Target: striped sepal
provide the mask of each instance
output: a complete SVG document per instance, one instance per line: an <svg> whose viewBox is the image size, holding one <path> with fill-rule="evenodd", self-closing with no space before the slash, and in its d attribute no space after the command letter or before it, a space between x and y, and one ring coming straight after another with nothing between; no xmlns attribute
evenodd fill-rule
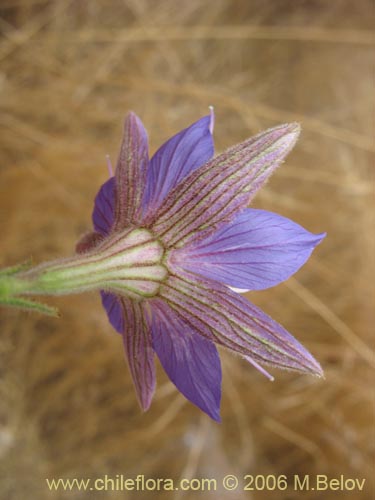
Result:
<svg viewBox="0 0 375 500"><path fill-rule="evenodd" d="M122 229L137 221L141 207L141 202L145 185L148 162L148 143L147 134L140 119L133 113L129 113L125 120L124 129L124 134L115 174L116 188L115 218L114 225L115 230Z"/></svg>
<svg viewBox="0 0 375 500"><path fill-rule="evenodd" d="M322 375L322 370L318 363L300 343L280 325L273 320L242 296L232 291L227 287L211 280L197 278L187 273L179 272L179 276L171 275L167 282L160 287L160 294L164 300L198 331L209 339L245 356L249 356L257 362L266 364L281 368Z"/></svg>
<svg viewBox="0 0 375 500"><path fill-rule="evenodd" d="M127 359L139 403L142 409L146 411L150 406L156 385L156 380L154 358L154 353L152 345L150 329L146 321L142 303L125 298L120 298L123 313L124 329L122 335Z"/></svg>
<svg viewBox="0 0 375 500"><path fill-rule="evenodd" d="M220 222L231 219L236 211L247 206L249 202L258 190L266 181L273 171L281 162L294 145L299 133L299 124L288 124L275 127L229 149L193 172L170 192L162 206L147 222L154 232L169 246L181 246L194 236L197 231L205 230L212 231Z"/></svg>

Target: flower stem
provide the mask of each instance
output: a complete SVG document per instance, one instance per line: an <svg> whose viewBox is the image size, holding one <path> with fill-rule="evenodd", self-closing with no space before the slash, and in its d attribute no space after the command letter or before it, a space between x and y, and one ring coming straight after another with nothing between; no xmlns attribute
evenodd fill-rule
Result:
<svg viewBox="0 0 375 500"><path fill-rule="evenodd" d="M41 295L58 295L75 294L93 290L105 290L139 299L146 297L154 296L158 291L161 282L165 279L167 272L162 262L164 250L159 241L147 230L130 228L122 232L117 233L101 242L92 250L63 259L43 263L34 267L20 265L0 270L0 304L32 310L38 310L43 313L56 315L56 311L42 304L37 303L20 296Z"/></svg>
<svg viewBox="0 0 375 500"><path fill-rule="evenodd" d="M35 311L46 315L58 317L59 315L58 310L56 308L18 296L22 294L27 294L32 286L31 282L25 281L21 279L17 276L18 271L24 269L28 264L22 264L14 267L0 270L0 305L17 308L30 311Z"/></svg>

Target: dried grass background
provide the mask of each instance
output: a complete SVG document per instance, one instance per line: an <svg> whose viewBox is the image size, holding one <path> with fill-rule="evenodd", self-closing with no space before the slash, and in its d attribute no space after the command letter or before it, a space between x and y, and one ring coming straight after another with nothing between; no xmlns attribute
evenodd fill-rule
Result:
<svg viewBox="0 0 375 500"><path fill-rule="evenodd" d="M152 151L172 134L204 115L211 104L216 108L215 137L217 152L267 127L291 120L300 121L304 130L296 149L254 202L254 206L282 213L315 232L328 231L328 236L305 267L284 285L248 296L293 333L322 362L326 375L325 381L279 371L273 384L240 359L221 351L224 370L222 424L216 424L183 399L158 366L158 387L154 404L146 415L139 411L124 359L120 337L111 330L96 294L48 300L59 307L64 317L56 320L10 310L0 310L0 498L6 500L75 498L278 499L370 499L374 447L373 372L373 246L374 62L373 3L366 0L299 1L169 0L75 0L0 0L0 191L1 265L11 265L32 256L36 262L70 254L80 234L89 229L93 197L106 176L105 153L116 159L124 116L131 108L142 118L149 132ZM68 492L48 492L45 477L89 477L144 474L149 477L222 477L226 474L323 474L367 479L365 492L307 492L206 493Z"/></svg>

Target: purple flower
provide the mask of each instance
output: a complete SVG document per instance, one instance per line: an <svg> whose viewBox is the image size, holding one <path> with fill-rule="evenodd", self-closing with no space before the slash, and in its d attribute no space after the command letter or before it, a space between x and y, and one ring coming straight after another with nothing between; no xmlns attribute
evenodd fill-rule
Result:
<svg viewBox="0 0 375 500"><path fill-rule="evenodd" d="M166 141L149 161L147 134L139 118L131 112L125 120L124 136L115 173L100 189L96 197L93 215L94 232L84 237L77 248L80 253L89 253L98 247L106 259L112 256L111 278L101 292L102 302L112 326L122 335L127 359L140 405L145 411L149 408L155 389L155 352L170 379L187 398L215 420L220 421L221 367L216 344L225 347L239 354L272 379L262 366L266 365L320 375L322 370L319 364L303 346L281 326L238 293L238 289L259 290L273 286L287 279L305 263L314 248L323 238L325 234L315 235L288 219L267 211L247 208L250 201L295 144L299 131L299 124L287 124L270 129L231 148L213 159L213 112ZM126 273L121 266L126 264Z"/></svg>

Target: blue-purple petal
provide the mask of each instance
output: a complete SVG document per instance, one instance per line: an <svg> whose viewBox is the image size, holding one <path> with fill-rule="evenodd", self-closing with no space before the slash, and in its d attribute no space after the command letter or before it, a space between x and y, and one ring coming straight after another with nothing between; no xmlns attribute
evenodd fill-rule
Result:
<svg viewBox="0 0 375 500"><path fill-rule="evenodd" d="M289 219L268 211L252 209L246 209L241 212L229 223L225 223L214 233L204 239L173 253L173 259L184 269L208 278L216 280L233 287L254 290L266 289L286 280L298 270L308 259L316 245L320 243L326 234L312 234L299 225Z"/></svg>
<svg viewBox="0 0 375 500"><path fill-rule="evenodd" d="M152 304L152 336L154 349L157 354L164 369L171 380L185 397L216 421L220 421L221 379L221 367L220 360L215 344L203 337L183 321L177 313L166 304L159 300L155 300Z"/></svg>
<svg viewBox="0 0 375 500"><path fill-rule="evenodd" d="M102 304L107 314L110 323L113 327L118 333L124 333L124 316L122 307L119 298L114 294L105 291L101 291Z"/></svg>
<svg viewBox="0 0 375 500"><path fill-rule="evenodd" d="M115 178L111 176L101 187L96 195L92 217L93 223L95 230L104 236L108 235L114 222L115 196Z"/></svg>
<svg viewBox="0 0 375 500"><path fill-rule="evenodd" d="M183 179L190 173L211 159L214 153L214 145L211 131L213 124L213 116L208 115L202 118L187 128L178 133L161 146L151 159L147 174L146 186L143 201L144 213L157 209L168 193L172 189Z"/></svg>

